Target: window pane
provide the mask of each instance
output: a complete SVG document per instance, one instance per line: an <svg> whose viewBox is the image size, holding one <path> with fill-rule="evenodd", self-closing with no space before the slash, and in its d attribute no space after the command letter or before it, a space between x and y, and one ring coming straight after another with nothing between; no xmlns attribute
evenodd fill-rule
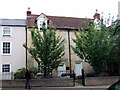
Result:
<svg viewBox="0 0 120 90"><path fill-rule="evenodd" d="M10 65L9 64L6 64L2 65L2 72L10 72Z"/></svg>
<svg viewBox="0 0 120 90"><path fill-rule="evenodd" d="M11 28L9 27L4 27L3 30L3 35L10 35L11 33Z"/></svg>
<svg viewBox="0 0 120 90"><path fill-rule="evenodd" d="M10 54L10 42L3 42L3 54Z"/></svg>

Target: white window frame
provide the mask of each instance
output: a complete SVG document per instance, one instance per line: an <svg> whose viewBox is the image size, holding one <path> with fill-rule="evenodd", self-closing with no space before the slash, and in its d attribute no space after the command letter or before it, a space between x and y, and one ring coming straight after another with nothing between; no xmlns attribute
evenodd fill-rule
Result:
<svg viewBox="0 0 120 90"><path fill-rule="evenodd" d="M2 28L2 36L12 36L12 27L5 26L3 27ZM10 28L10 34L4 34L4 28Z"/></svg>
<svg viewBox="0 0 120 90"><path fill-rule="evenodd" d="M10 74L11 72L11 64L9 63L5 63L1 64L1 73L4 74ZM10 69L9 72L3 72L3 65L10 65Z"/></svg>
<svg viewBox="0 0 120 90"><path fill-rule="evenodd" d="M12 42L8 41L2 41L1 46L1 55L11 55L12 47ZM10 44L10 53L3 53L3 43L6 43L4 42L9 42Z"/></svg>

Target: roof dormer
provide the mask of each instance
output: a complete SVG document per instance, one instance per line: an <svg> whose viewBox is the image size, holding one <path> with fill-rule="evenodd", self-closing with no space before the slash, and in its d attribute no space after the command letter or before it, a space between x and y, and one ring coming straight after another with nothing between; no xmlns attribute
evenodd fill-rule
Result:
<svg viewBox="0 0 120 90"><path fill-rule="evenodd" d="M42 30L43 23L45 23L45 28L47 28L48 24L47 26L48 22L47 24L48 19L44 13L41 13L39 17L37 18L37 22L38 30Z"/></svg>

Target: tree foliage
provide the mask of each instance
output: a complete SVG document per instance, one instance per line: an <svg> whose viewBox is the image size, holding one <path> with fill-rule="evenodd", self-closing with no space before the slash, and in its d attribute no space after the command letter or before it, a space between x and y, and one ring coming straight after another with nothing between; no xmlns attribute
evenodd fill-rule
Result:
<svg viewBox="0 0 120 90"><path fill-rule="evenodd" d="M120 54L119 56L120 52L120 21L118 20L116 20L109 28L112 33L112 38L115 42L116 43L112 50L112 52L110 54L110 60L113 60L110 62L119 62L120 60Z"/></svg>
<svg viewBox="0 0 120 90"><path fill-rule="evenodd" d="M96 74L99 74L100 71L104 69L105 69L106 65L106 64L109 60L109 56L111 51L112 53L112 48L113 48L115 44L113 40L111 39L112 35L109 29L110 28L108 28L104 25L101 23L100 30L95 29L95 27L94 23L92 23L86 28L88 29L80 29L79 32L75 32L76 39L73 39L73 40L76 45L75 47L72 47L73 51L77 54L78 58L79 56L82 60L83 59L90 64L93 68Z"/></svg>
<svg viewBox="0 0 120 90"><path fill-rule="evenodd" d="M63 43L64 41L60 36L56 36L56 30L54 29L46 29L44 25L43 24L42 32L34 29L32 30L31 31L32 43L33 47L28 47L24 45L24 47L28 49L28 51L32 56L38 64L38 68L39 66L40 70L43 70L44 72L45 77L47 75L54 69L58 67L60 62L61 62L60 59L64 54L64 47Z"/></svg>

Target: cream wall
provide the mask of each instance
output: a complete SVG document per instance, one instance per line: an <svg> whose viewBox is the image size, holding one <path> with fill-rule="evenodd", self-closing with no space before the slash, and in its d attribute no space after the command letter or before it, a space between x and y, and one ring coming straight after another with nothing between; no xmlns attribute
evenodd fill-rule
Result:
<svg viewBox="0 0 120 90"><path fill-rule="evenodd" d="M68 39L68 31L66 30L57 30L57 35L63 37L61 38L66 40L64 42L65 50L65 54L60 60L65 62L66 63L66 67L69 67L70 66L69 61L69 54ZM85 71L90 71L91 69L89 64L85 62L83 61L85 60L80 59L73 51L71 47L71 61L72 71L75 70L75 61L79 61L78 60L82 61L82 65ZM28 60L27 58L28 62L28 67L35 66L37 65L34 59L30 57L32 56L28 53L27 56L28 54ZM32 47L31 42L32 42L31 37L30 29L31 30L29 27L27 35L28 43L27 41L28 47ZM70 42L71 46L75 46L75 43L71 40L75 38L74 32L76 32L71 30L70 33Z"/></svg>
<svg viewBox="0 0 120 90"><path fill-rule="evenodd" d="M0 36L1 37L0 42L2 45L2 41L9 41L13 44L12 45L11 55L0 55L0 59L1 57L0 61L2 61L2 64L10 64L11 66L11 70L12 72L16 72L17 70L18 69L19 69L26 66L26 57L25 48L23 48L23 45L26 41L25 27L12 27L12 36L2 36L1 34L2 34L1 30L2 32L2 26L0 26Z"/></svg>

